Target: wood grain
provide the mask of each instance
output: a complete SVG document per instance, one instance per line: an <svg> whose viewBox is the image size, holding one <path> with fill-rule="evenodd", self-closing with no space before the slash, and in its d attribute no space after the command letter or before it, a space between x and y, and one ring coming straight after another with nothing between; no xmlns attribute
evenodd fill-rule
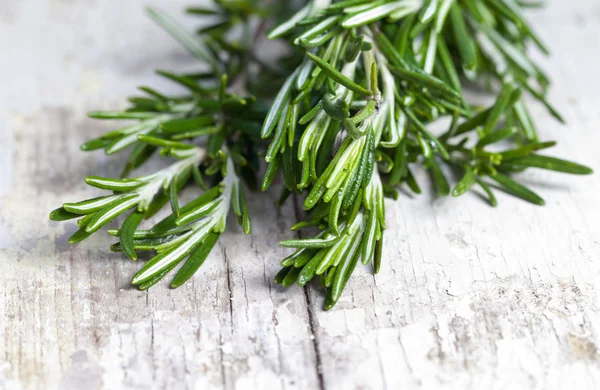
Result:
<svg viewBox="0 0 600 390"><path fill-rule="evenodd" d="M600 310L597 303L600 284L600 176L574 177L537 171L523 176L526 182L546 197L547 207L535 207L501 195L499 209L491 209L474 193L458 199L435 199L429 191L419 197L401 196L398 202L387 202L388 222L382 271L374 278L366 267L354 276L336 309L324 313L320 288L282 290L271 282L286 251L277 242L293 235L286 230L299 212L290 204L278 211L273 208L275 193L252 195L254 236L246 238L234 223L196 277L180 290L170 290L164 282L145 293L131 288L129 278L142 265L106 251L111 239L103 235L71 248L65 240L76 229L73 223L56 224L47 220L47 212L63 202L96 194L82 183L85 174L118 174L122 161L80 152L77 145L110 126L84 117L87 110L119 108L139 83L174 88L152 75L153 68L194 69L195 62L142 14L144 1L96 1L25 0L0 4L1 90L0 100L0 389L399 389L596 389L600 387ZM533 105L535 119L545 138L559 141L556 155L574 158L599 170L600 86L596 64L600 50L600 4L595 0L572 0L566 8L561 0L553 0L530 17L555 54L550 60L539 58L555 82L550 99L565 112L568 126L557 125L540 106ZM188 2L180 0L160 3L162 8L174 14Z"/></svg>

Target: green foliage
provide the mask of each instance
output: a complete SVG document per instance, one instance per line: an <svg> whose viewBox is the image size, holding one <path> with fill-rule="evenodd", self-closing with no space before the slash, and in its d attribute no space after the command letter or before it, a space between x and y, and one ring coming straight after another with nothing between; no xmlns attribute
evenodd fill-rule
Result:
<svg viewBox="0 0 600 390"><path fill-rule="evenodd" d="M138 121L83 144L82 150L103 149L109 154L130 150L122 179L87 177L88 184L113 194L76 203L66 203L49 216L56 221L78 218L79 229L68 242L79 242L129 210L120 229L108 231L120 239L112 248L136 260L138 250L157 251L132 280L141 289L149 288L181 263L171 285L178 288L199 269L225 229L225 220L231 207L247 235L251 231L242 182L255 189L258 161L263 157L267 164L261 187L266 191L281 171L284 188L281 203L292 193L302 196L307 218L293 226L292 230L311 228L315 236L283 241L281 245L297 250L285 259L275 281L285 286L304 286L318 275L326 291L325 309L335 306L358 263L371 264L375 273L380 270L385 224L384 197L398 198L398 188L405 185L416 193L422 192L412 172L419 165L428 170L439 196L461 196L476 186L483 190L492 206L497 206L496 189L542 206L543 199L522 184L514 174L533 167L571 174L591 174L591 168L537 153L556 144L541 140L527 107L529 100L540 102L559 121L564 120L546 98L549 79L526 53L530 45L548 52L520 13L531 3L508 0L419 0L312 0L293 14L291 1L272 8L266 2L242 1L214 1L214 8L189 8L188 12L214 21L193 35L168 16L154 9L149 14L192 54L206 64L210 70L193 74L177 74L159 70L158 74L188 89L184 96L167 96L148 87L139 88L146 95L129 98L132 107L122 112L92 112L91 118ZM279 21L267 37L288 42L290 55L277 59L262 59L253 42L265 34L264 27L271 21ZM178 159L174 164L151 175L125 179L157 151ZM496 98L491 107L475 108L465 96L466 81L486 86ZM179 205L178 192L192 180L206 191L187 205ZM173 213L147 230L138 229L141 222L169 204ZM448 117L450 125L442 135L431 132L432 124ZM207 187L204 176L217 176ZM241 98L233 90L250 94Z"/></svg>

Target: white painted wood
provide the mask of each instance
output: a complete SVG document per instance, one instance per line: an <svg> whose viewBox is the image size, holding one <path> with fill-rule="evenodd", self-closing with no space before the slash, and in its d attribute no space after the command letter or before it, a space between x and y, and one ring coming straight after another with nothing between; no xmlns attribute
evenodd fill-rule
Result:
<svg viewBox="0 0 600 390"><path fill-rule="evenodd" d="M600 176L577 177L541 172L528 173L525 180L548 199L546 208L535 207L501 195L499 209L491 209L473 194L457 199L436 200L429 194L388 203L388 226L382 272L374 278L366 268L353 278L336 309L323 313L319 288L281 290L270 283L285 251L277 246L295 215L291 206L277 212L271 207L274 195L253 196L253 201L255 237L246 237L233 225L192 283L176 291L162 283L146 293L130 289L129 278L140 265L106 251L111 239L102 235L73 248L64 243L75 225L48 222L47 212L66 199L79 199L97 193L83 185L82 178L91 173L116 174L121 164L99 153L83 154L77 145L109 126L85 118L86 110L119 107L139 83L170 87L151 73L154 68L191 69L195 64L184 51L145 18L142 12L143 1L97 1L21 0L0 3L0 271L0 389L98 389L168 388L211 389L595 389L600 387L600 314L597 302L600 285ZM546 138L560 141L555 153L599 168L600 90L597 61L600 50L600 4L595 0L551 1L546 8L529 16L555 53L551 61L541 60L555 82L551 100L564 111L569 125L562 127L551 119L541 107L534 106L535 119ZM177 0L160 5L175 14L187 1Z"/></svg>

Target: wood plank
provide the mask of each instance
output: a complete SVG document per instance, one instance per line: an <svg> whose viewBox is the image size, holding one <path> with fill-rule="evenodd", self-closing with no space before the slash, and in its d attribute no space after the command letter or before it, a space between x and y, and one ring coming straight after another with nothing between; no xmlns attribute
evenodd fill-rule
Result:
<svg viewBox="0 0 600 390"><path fill-rule="evenodd" d="M501 195L499 209L492 209L473 193L458 199L434 199L430 189L417 198L401 196L398 202L387 202L388 225L381 273L374 278L366 268L353 278L336 308L328 312L322 312L321 290L310 287L311 309L317 324L316 338L326 388L373 389L421 388L426 389L537 388L560 389L573 387L591 389L600 387L599 352L600 317L597 304L600 281L600 227L597 197L600 186L599 176L577 177L538 171L524 176L526 183L547 198L547 206L540 208ZM533 105L535 119L544 138L560 142L553 154L579 160L593 167L600 166L597 141L600 128L600 113L597 109L600 89L596 60L600 52L598 15L599 5L592 1L563 2L547 1L547 9L530 12L530 18L555 55L542 61L555 83L551 95L551 101L564 110L569 125L560 127L540 106ZM420 172L421 183L428 182L425 172Z"/></svg>
<svg viewBox="0 0 600 390"><path fill-rule="evenodd" d="M143 1L68 2L23 0L0 5L0 47L8 48L0 66L5 94L0 94L0 123L4 124L0 141L0 389L79 388L321 389L470 388L598 388L600 383L598 289L600 285L600 227L597 197L600 187L598 175L582 178L542 172L527 174L526 182L545 196L548 205L541 209L501 195L499 209L491 209L474 194L457 199L435 200L431 193L387 203L388 221L383 269L375 278L366 267L353 278L337 308L323 313L320 288L282 290L270 283L286 250L277 246L297 214L290 205L277 212L273 207L275 193L252 195L255 236L245 237L234 223L195 279L179 290L169 290L164 282L146 293L130 289L129 278L141 265L106 251L111 240L103 234L74 248L64 244L75 225L48 222L47 212L65 200L80 199L98 193L82 185L85 174L118 174L121 164L100 154L83 154L77 145L108 128L106 124L84 118L86 110L122 107L125 98L140 82L170 88L151 74L154 68L193 69L196 62L142 15ZM598 168L597 133L600 128L600 80L597 69L600 4L592 0L572 0L567 10L561 0L551 0L547 8L530 16L555 53L551 60L541 60L555 82L550 99L565 111L568 127L558 125L539 107L534 105L535 119L546 138L560 141L556 153ZM175 15L187 2L178 0L160 5Z"/></svg>
<svg viewBox="0 0 600 390"><path fill-rule="evenodd" d="M1 98L1 113L11 125L8 140L2 136L2 147L9 150L10 179L2 183L0 217L2 271L0 275L0 388L216 388L315 388L317 381L315 352L311 338L304 295L282 290L271 284L284 251L278 247L279 240L290 237L286 227L293 222L292 204L278 211L274 206L276 191L250 197L255 237L270 237L265 241L247 237L233 224L197 276L179 290L170 290L164 282L145 293L132 289L129 281L135 270L141 266L107 250L111 240L103 234L72 248L65 241L75 229L75 223L57 224L47 220L48 211L65 201L83 199L98 193L82 184L85 174L118 175L123 160L109 158L99 153L84 154L78 150L79 143L106 130L109 125L86 119L84 113L91 109L123 107L125 98L140 82L175 89L151 75L154 68L191 69L195 64L171 39L145 19L141 2L128 2L126 8L117 0L91 4L43 4L41 8L13 5L11 20L2 25L2 46L16 49L11 61L2 64L2 73L19 75L11 90L19 91L17 99ZM24 60L35 51L46 61L42 69ZM168 11L179 12L186 2L169 2ZM129 15L127 21L113 11L118 8ZM36 37L36 31L49 30L49 37ZM65 45L49 49L46 45L55 41ZM71 37L71 30L77 29L81 40ZM34 30L28 30L34 22L40 25ZM152 41L152 49L140 50Z"/></svg>

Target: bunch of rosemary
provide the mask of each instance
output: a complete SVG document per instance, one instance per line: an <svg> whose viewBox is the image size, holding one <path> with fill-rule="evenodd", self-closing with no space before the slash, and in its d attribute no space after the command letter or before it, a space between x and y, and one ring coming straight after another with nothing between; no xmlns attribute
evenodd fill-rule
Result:
<svg viewBox="0 0 600 390"><path fill-rule="evenodd" d="M128 214L120 228L108 232L120 240L110 248L136 260L138 251L151 250L157 252L132 279L132 283L145 290L181 264L170 286L181 286L198 270L225 229L227 216L232 209L246 233L250 234L250 219L244 196L244 184L254 190L262 159L268 164L261 184L265 191L281 170L284 186L280 204L292 193L301 198L308 217L294 225L291 230L311 228L315 236L280 243L296 250L284 260L275 281L287 287L297 282L302 287L317 276L326 290L325 309L334 307L359 261L380 268L385 222L384 197L398 198L398 188L405 185L416 193L422 192L412 172L420 164L428 170L440 196L461 196L473 186L481 187L493 207L497 204L493 191L500 190L541 206L544 200L511 176L532 167L574 174L591 174L588 167L537 153L556 144L540 138L527 107L527 100L539 100L559 122L563 119L545 98L550 80L526 53L529 44L548 52L521 14L522 9L538 3L510 0L311 0L290 17L291 1L280 7L247 0L214 0L214 8L191 8L186 11L209 19L212 23L191 34L169 16L152 9L149 14L210 70L192 74L157 73L188 89L186 96L168 96L146 86L139 89L146 95L129 99L132 107L122 112L91 112L91 118L138 120L133 124L110 132L81 146L85 151L104 149L107 155L127 150L129 154L122 178L86 177L87 184L109 192L107 196L66 204L51 213L50 218L57 221L77 218L80 229L68 241L73 244L85 239L124 213ZM253 44L273 22L279 22L268 34L269 39L282 39L289 44L289 54L275 61L262 61ZM462 90L468 84L487 87L496 99L490 107L472 107ZM156 152L174 158L172 165L144 177L129 176ZM177 199L181 189L191 182L205 190L199 197L182 207ZM145 230L139 229L140 224L169 203L172 214ZM444 132L432 132L433 123L449 123Z"/></svg>

